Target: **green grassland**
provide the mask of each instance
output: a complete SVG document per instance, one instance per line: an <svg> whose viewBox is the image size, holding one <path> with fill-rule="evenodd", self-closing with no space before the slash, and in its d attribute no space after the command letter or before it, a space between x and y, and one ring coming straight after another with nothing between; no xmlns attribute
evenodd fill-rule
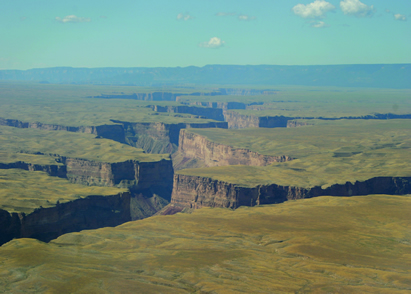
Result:
<svg viewBox="0 0 411 294"><path fill-rule="evenodd" d="M48 131L35 129L21 129L12 127L0 126L0 162L6 163L20 161L24 161L29 163L46 164L53 161L53 157L46 158L46 156L36 155L28 155L23 153L33 154L38 152L46 154L55 154L66 157L87 159L91 161L106 162L123 162L128 160L132 160L146 162L158 161L162 159L168 159L170 155L164 154L147 154L141 149L136 148L107 139L96 138L95 135L82 133Z"/></svg>
<svg viewBox="0 0 411 294"><path fill-rule="evenodd" d="M211 141L240 148L245 148L262 154L276 156L287 155L297 159L288 162L278 163L263 167L253 166L226 166L196 169L187 169L176 172L180 174L209 177L215 179L248 187L252 187L263 184L275 184L287 186L296 186L308 188L315 186L321 186L326 187L336 183L343 184L348 181L353 182L366 180L373 177L382 176L411 176L411 122L407 120L388 120L384 121L364 120L343 120L339 121L324 121L312 126L293 128L224 130L220 129L206 129L186 130L206 137Z"/></svg>
<svg viewBox="0 0 411 294"><path fill-rule="evenodd" d="M115 124L110 120L117 120L131 122L152 122L175 123L199 123L213 121L206 119L201 119L189 114L157 113L146 107L153 104L160 105L182 105L176 102L142 101L123 99L109 99L85 98L89 96L98 96L102 94L118 94L122 92L129 94L143 92L165 91L184 92L176 89L155 89L135 87L100 86L86 85L66 85L23 83L8 83L0 82L0 117L8 119L15 119L26 122L40 122L46 124L54 124L68 126L92 126L108 124Z"/></svg>
<svg viewBox="0 0 411 294"><path fill-rule="evenodd" d="M58 201L62 203L71 201L91 195L115 195L121 192L125 192L128 190L111 187L106 187L86 186L77 184L73 184L64 179L48 176L46 173L38 171L34 172L17 169L0 169L0 208L9 212L30 213L40 207L46 208L55 206Z"/></svg>
<svg viewBox="0 0 411 294"><path fill-rule="evenodd" d="M411 207L411 196L370 195L358 197L321 197L258 207L242 207L234 211L226 209L206 208L187 214L154 217L124 224L115 228L106 228L66 234L47 244L31 239L16 239L0 247L0 292L18 293L250 293L408 293L411 289L411 221L409 214Z"/></svg>

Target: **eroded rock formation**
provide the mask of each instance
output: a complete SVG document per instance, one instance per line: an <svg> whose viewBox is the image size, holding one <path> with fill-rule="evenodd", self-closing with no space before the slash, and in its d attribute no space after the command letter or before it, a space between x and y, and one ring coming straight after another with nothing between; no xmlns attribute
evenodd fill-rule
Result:
<svg viewBox="0 0 411 294"><path fill-rule="evenodd" d="M218 108L210 108L190 106L168 106L150 105L149 107L154 111L158 112L179 113L183 113L195 115L203 117L208 119L212 119L218 121L224 121L224 119L223 110Z"/></svg>
<svg viewBox="0 0 411 294"><path fill-rule="evenodd" d="M184 158L195 159L203 161L206 167L233 165L242 165L265 166L275 162L282 162L292 160L292 158L285 156L274 156L264 155L245 149L238 148L209 141L206 137L191 132L186 130L181 130L180 133L179 152Z"/></svg>
<svg viewBox="0 0 411 294"><path fill-rule="evenodd" d="M23 122L19 120L14 119L10 119L0 118L0 125L9 126L20 128L29 128L45 130L65 131L91 134L123 143L125 143L125 137L124 130L122 125L111 125L89 126L81 126L79 127L65 126L53 124L45 124L38 122Z"/></svg>
<svg viewBox="0 0 411 294"><path fill-rule="evenodd" d="M310 188L306 188L287 186L280 186L275 184L269 185L262 185L251 188L236 185L204 177L175 174L174 179L173 192L171 201L171 205L182 207L198 209L204 207L222 207L235 209L241 206L250 206L279 203L289 200L296 199L301 199L327 195L332 196L355 196L373 194L381 194L402 195L411 193L411 177L377 177L361 182L340 184L336 184L324 189L319 186Z"/></svg>

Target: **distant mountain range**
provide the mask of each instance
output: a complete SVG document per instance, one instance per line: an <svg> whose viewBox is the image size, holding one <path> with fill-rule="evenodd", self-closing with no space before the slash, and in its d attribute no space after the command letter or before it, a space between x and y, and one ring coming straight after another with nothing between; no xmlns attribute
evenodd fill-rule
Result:
<svg viewBox="0 0 411 294"><path fill-rule="evenodd" d="M411 88L411 64L374 64L372 65L342 65L300 66L258 65L209 65L202 67L192 66L188 67L136 68L80 68L62 67L21 70L0 70L0 80L36 81L44 83L85 84L106 84L143 86L186 85L204 85L208 84L219 85L293 85L316 86L359 87L384 88Z"/></svg>

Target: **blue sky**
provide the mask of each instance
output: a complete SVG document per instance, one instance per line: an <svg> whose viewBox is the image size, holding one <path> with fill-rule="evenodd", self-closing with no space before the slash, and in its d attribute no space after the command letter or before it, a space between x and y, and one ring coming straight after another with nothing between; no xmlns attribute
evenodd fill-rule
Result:
<svg viewBox="0 0 411 294"><path fill-rule="evenodd" d="M407 0L338 0L258 0L254 1L236 0L152 0L148 1L128 0L107 1L103 0L62 1L54 0L15 0L2 2L0 12L0 69L23 69L61 66L84 67L146 67L203 66L207 64L261 64L294 65L400 63L411 63L411 1Z"/></svg>

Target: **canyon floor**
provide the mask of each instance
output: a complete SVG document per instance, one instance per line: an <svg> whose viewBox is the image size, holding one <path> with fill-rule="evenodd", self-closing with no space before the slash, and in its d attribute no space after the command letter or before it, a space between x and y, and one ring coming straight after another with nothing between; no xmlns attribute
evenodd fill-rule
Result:
<svg viewBox="0 0 411 294"><path fill-rule="evenodd" d="M411 290L411 243L409 210L411 205L411 109L410 90L283 86L274 87L169 87L147 88L132 86L39 84L34 82L0 82L0 292L13 293L274 293L405 293Z"/></svg>

